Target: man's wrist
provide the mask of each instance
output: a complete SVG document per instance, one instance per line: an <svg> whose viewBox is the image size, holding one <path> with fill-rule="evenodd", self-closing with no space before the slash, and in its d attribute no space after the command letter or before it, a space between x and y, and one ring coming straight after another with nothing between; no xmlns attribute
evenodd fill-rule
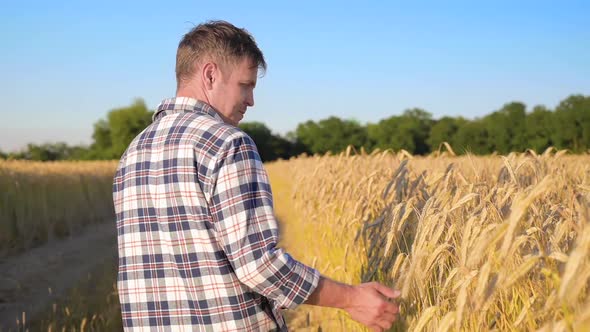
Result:
<svg viewBox="0 0 590 332"><path fill-rule="evenodd" d="M321 276L317 287L309 297L305 303L307 304L344 309L351 307L354 302L355 287L350 285L331 280L331 279Z"/></svg>
<svg viewBox="0 0 590 332"><path fill-rule="evenodd" d="M356 288L354 286L346 284L340 284L345 287L343 292L344 296L343 302L341 306L339 306L339 308L345 310L352 307L355 299L355 292Z"/></svg>

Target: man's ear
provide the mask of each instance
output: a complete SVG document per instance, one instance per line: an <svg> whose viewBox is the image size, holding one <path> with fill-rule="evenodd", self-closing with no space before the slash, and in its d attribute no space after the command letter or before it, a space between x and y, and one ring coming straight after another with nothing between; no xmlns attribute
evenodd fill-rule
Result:
<svg viewBox="0 0 590 332"><path fill-rule="evenodd" d="M203 65L201 72L201 77L203 84L207 90L211 90L216 79L218 74L218 68L216 64L211 62L208 62Z"/></svg>

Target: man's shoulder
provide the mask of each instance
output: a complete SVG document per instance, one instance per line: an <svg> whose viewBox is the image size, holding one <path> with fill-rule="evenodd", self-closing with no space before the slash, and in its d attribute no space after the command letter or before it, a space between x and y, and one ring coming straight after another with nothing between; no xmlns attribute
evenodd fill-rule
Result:
<svg viewBox="0 0 590 332"><path fill-rule="evenodd" d="M188 115L195 121L195 128L197 131L193 133L197 137L206 139L211 138L225 142L241 141L246 144L254 144L254 143L250 136L240 128L205 116L201 116L197 114Z"/></svg>
<svg viewBox="0 0 590 332"><path fill-rule="evenodd" d="M183 136L193 142L197 149L204 148L208 154L216 154L235 146L240 145L248 149L257 150L255 142L248 134L238 127L226 123L213 118L196 113L184 113L177 123L181 127L187 128Z"/></svg>
<svg viewBox="0 0 590 332"><path fill-rule="evenodd" d="M139 150L148 150L153 151L161 149L165 146L169 149L174 146L178 147L185 146L183 147L191 146L197 154L213 156L236 145L244 145L249 149L253 149L257 150L255 143L249 135L239 128L214 118L201 113L188 112L167 116L151 124L131 142L124 156L129 153L133 153Z"/></svg>

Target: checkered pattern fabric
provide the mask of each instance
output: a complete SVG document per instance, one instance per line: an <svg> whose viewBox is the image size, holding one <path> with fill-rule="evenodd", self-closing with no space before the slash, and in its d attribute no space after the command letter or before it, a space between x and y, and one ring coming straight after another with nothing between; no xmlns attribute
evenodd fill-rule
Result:
<svg viewBox="0 0 590 332"><path fill-rule="evenodd" d="M295 307L304 302L317 286L320 275L317 271L298 262L277 246L278 236L277 222L273 213L273 204L270 184L254 142L241 130L224 122L212 107L195 99L179 97L165 100L158 106L153 123L134 139L122 157L114 179L113 196L117 220L119 264L117 283L122 312L123 325L126 331L250 331L287 330L280 310Z"/></svg>

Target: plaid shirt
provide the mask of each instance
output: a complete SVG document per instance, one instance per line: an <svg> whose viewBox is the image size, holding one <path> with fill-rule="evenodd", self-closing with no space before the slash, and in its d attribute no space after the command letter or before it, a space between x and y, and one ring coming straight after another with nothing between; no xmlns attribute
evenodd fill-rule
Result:
<svg viewBox="0 0 590 332"><path fill-rule="evenodd" d="M317 286L320 275L318 271L302 264L277 247L278 229L274 215L271 188L256 147L251 138L238 128L225 123L212 107L200 101L185 97L164 100L154 114L153 123L134 139L121 159L114 179L113 196L117 220L119 261L118 288L124 329L129 331L250 331L287 330L280 309L291 309L304 302Z"/></svg>

